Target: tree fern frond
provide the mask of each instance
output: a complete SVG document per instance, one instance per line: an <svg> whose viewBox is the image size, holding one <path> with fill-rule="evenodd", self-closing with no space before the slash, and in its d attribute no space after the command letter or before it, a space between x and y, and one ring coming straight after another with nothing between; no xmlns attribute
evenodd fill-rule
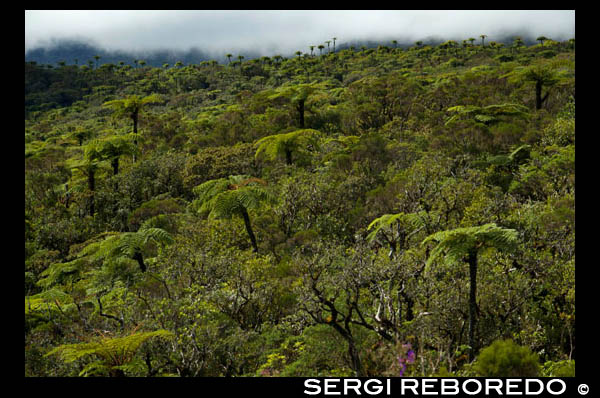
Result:
<svg viewBox="0 0 600 398"><path fill-rule="evenodd" d="M102 360L104 364L110 367L119 366L131 361L139 348L143 343L152 338L157 338L170 339L174 337L174 333L161 329L156 331L135 333L125 337L107 338L100 338L90 342L75 344L67 344L56 347L45 355L45 357L55 355L65 362L69 363L91 355L95 356Z"/></svg>
<svg viewBox="0 0 600 398"><path fill-rule="evenodd" d="M137 234L141 235L143 239L143 243L146 243L152 240L159 243L168 244L172 244L174 241L173 236L163 229L159 228L151 227L149 228L140 229Z"/></svg>
<svg viewBox="0 0 600 398"><path fill-rule="evenodd" d="M312 129L301 129L289 133L285 133L264 137L256 141L254 145L258 148L255 153L255 159L264 158L268 160L275 160L278 156L282 156L288 151L290 152L299 151L304 147L311 145L316 147L318 143L318 138L322 135L319 131Z"/></svg>
<svg viewBox="0 0 600 398"><path fill-rule="evenodd" d="M86 261L82 259L75 259L75 260L63 263L53 263L40 274L42 278L37 281L37 285L47 289L53 285L61 283L64 277L81 273L86 263Z"/></svg>
<svg viewBox="0 0 600 398"><path fill-rule="evenodd" d="M515 250L519 236L515 230L498 227L495 223L490 223L481 226L460 228L447 231L442 231L432 234L423 240L422 244L426 244L433 241L437 243L431 253L427 263L428 266L438 257L445 253L445 255L455 260L460 260L463 256L467 254L485 247L493 247L499 250Z"/></svg>

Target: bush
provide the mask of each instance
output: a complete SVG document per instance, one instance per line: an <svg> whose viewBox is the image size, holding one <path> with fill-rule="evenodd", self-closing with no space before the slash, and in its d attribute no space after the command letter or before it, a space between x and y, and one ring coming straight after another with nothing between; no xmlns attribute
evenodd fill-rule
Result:
<svg viewBox="0 0 600 398"><path fill-rule="evenodd" d="M502 54L497 56L496 55L495 59L501 62L509 62L514 60L514 57L510 55L504 54Z"/></svg>
<svg viewBox="0 0 600 398"><path fill-rule="evenodd" d="M254 163L254 156L255 150L252 143L239 143L233 146L213 147L201 149L196 155L189 158L186 163L183 171L184 185L188 190L210 179L224 178L230 175L243 174L256 175L257 169Z"/></svg>
<svg viewBox="0 0 600 398"><path fill-rule="evenodd" d="M532 353L528 347L520 346L509 339L507 340L497 340L489 346L481 351L474 365L474 369L478 376L489 377L536 377L541 369L536 354Z"/></svg>
<svg viewBox="0 0 600 398"><path fill-rule="evenodd" d="M549 361L545 362L543 367L542 374L543 377L575 377L575 360L564 360L562 361L556 361L558 362Z"/></svg>
<svg viewBox="0 0 600 398"><path fill-rule="evenodd" d="M165 214L179 213L184 209L175 199L169 198L170 199L159 200L155 199L144 203L129 215L128 220L130 231L137 231L143 222L158 215Z"/></svg>

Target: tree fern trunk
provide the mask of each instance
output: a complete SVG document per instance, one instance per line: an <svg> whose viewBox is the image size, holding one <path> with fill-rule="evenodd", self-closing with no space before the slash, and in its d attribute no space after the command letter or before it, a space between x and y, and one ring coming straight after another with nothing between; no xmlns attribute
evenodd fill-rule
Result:
<svg viewBox="0 0 600 398"><path fill-rule="evenodd" d="M253 251L257 254L258 250L256 239L251 226L249 216L246 210L244 209L242 213L242 214L247 232L249 236L253 247Z"/></svg>
<svg viewBox="0 0 600 398"><path fill-rule="evenodd" d="M110 377L125 377L125 374L123 370L119 369L112 368L109 373Z"/></svg>
<svg viewBox="0 0 600 398"><path fill-rule="evenodd" d="M117 175L119 170L119 159L120 158L116 157L112 159L111 164L113 168L113 171L114 175Z"/></svg>
<svg viewBox="0 0 600 398"><path fill-rule="evenodd" d="M139 265L142 272L145 272L146 270L147 269L142 256L141 252L137 251L136 251L133 257L133 259L137 261Z"/></svg>
<svg viewBox="0 0 600 398"><path fill-rule="evenodd" d="M70 203L70 198L69 187L68 183L66 184L65 185L65 206L68 210Z"/></svg>
<svg viewBox="0 0 600 398"><path fill-rule="evenodd" d="M542 99L542 82L540 81L536 81L536 110L537 110L541 109L543 100Z"/></svg>
<svg viewBox="0 0 600 398"><path fill-rule="evenodd" d="M299 115L299 126L300 128L304 128L304 100L299 100L297 107L296 105Z"/></svg>
<svg viewBox="0 0 600 398"><path fill-rule="evenodd" d="M95 209L94 195L95 187L95 173L91 170L88 175L88 189L90 190L89 205L89 215L92 216L94 215Z"/></svg>

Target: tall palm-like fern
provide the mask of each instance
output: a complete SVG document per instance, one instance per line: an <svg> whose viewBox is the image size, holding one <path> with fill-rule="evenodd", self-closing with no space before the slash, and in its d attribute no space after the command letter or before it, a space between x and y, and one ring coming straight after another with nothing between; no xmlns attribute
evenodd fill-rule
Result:
<svg viewBox="0 0 600 398"><path fill-rule="evenodd" d="M305 112L305 104L309 96L318 91L325 90L329 85L325 82L318 83L314 82L312 83L296 84L283 86L273 91L268 98L272 100L282 97L288 98L295 107L298 114L299 128L304 130L305 124L304 116Z"/></svg>
<svg viewBox="0 0 600 398"><path fill-rule="evenodd" d="M69 168L76 171L74 178L83 177L87 180L88 196L88 215L93 216L95 212L95 197L96 175L103 165L104 163L97 153L86 152L83 159L69 159L68 164Z"/></svg>
<svg viewBox="0 0 600 398"><path fill-rule="evenodd" d="M123 155L135 155L138 151L137 147L134 143L137 138L132 134L127 134L125 135L113 135L103 139L94 140L88 143L86 150L89 155L93 152L93 157L103 160L110 160L114 175L118 174L119 168L119 158Z"/></svg>
<svg viewBox="0 0 600 398"><path fill-rule="evenodd" d="M127 232L120 234L119 239L109 252L109 256L113 258L124 257L137 261L141 271L145 272L147 268L144 262L143 252L151 243L160 244L172 244L174 241L173 237L166 231L160 228L143 228L136 232Z"/></svg>
<svg viewBox="0 0 600 398"><path fill-rule="evenodd" d="M489 223L481 226L461 228L434 233L426 238L422 243L425 244L432 241L437 243L433 250L426 264L428 268L434 260L442 255L455 261L461 261L466 260L469 266L470 282L469 317L469 332L470 358L473 359L476 351L476 345L474 334L476 323L476 293L477 257L480 250L491 247L499 250L512 251L516 249L518 236L516 230L502 228L493 223Z"/></svg>
<svg viewBox="0 0 600 398"><path fill-rule="evenodd" d="M83 248L76 254L74 259L68 262L51 264L41 275L42 279L38 280L38 285L47 288L64 282L67 277L71 276L71 280L83 277L86 270L91 266L96 266L100 263L100 271L96 272L96 276L108 273L111 278L118 277L111 268L116 265L117 270L127 261L134 260L142 272L146 272L147 268L145 262L144 253L154 244L171 244L175 240L168 232L160 228L142 228L136 232L119 233L115 232L106 232L99 235L82 244Z"/></svg>
<svg viewBox="0 0 600 398"><path fill-rule="evenodd" d="M124 99L114 100L103 103L103 106L112 108L118 116L125 116L131 118L133 125L134 143L137 147L138 122L139 116L145 105L152 103L157 103L161 102L161 98L156 93L142 98L137 95L131 95ZM133 160L135 163L135 153Z"/></svg>
<svg viewBox="0 0 600 398"><path fill-rule="evenodd" d="M174 333L161 329L150 332L135 332L126 336L114 338L103 336L84 343L60 345L49 352L44 356L56 355L65 362L70 363L89 356L93 356L99 359L90 363L83 368L79 375L83 376L103 374L107 374L114 377L120 377L125 376L124 370L128 368L128 364L134 359L134 357L141 345L150 339L155 338L170 339L174 337Z"/></svg>
<svg viewBox="0 0 600 398"><path fill-rule="evenodd" d="M93 135L93 131L82 127L78 127L75 131L69 134L69 136L76 139L80 147L83 145L83 141L89 138Z"/></svg>
<svg viewBox="0 0 600 398"><path fill-rule="evenodd" d="M502 77L507 77L509 81L514 83L529 82L534 83L535 87L535 104L536 110L540 110L548 98L550 92L550 88L573 77L574 73L574 66L570 60L561 60L560 61L548 62L522 67L518 67ZM542 94L545 87L546 93Z"/></svg>
<svg viewBox="0 0 600 398"><path fill-rule="evenodd" d="M242 175L237 175L226 178L211 180L195 187L193 191L197 198L192 204L200 214L215 218L230 218L235 215L244 219L245 226L253 247L254 252L258 252L257 241L251 226L248 210L258 208L262 202L274 200L264 187L267 183L260 179Z"/></svg>
<svg viewBox="0 0 600 398"><path fill-rule="evenodd" d="M486 46L484 44L484 39L488 36L484 34L483 34L479 36L481 39L482 43L482 47Z"/></svg>
<svg viewBox="0 0 600 398"><path fill-rule="evenodd" d="M311 129L302 129L291 132L264 137L256 141L254 145L257 147L255 158L265 158L269 160L274 160L279 156L284 156L286 160L286 165L291 165L293 153L301 152L303 148L311 146L316 147L318 143L318 139L321 134L319 131Z"/></svg>

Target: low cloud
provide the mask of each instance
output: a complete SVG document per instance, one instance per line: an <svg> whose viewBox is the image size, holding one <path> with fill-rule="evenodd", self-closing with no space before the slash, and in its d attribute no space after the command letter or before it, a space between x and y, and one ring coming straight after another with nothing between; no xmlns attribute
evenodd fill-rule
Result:
<svg viewBox="0 0 600 398"><path fill-rule="evenodd" d="M218 11L214 10L200 11L90 11L68 11L62 10L40 11L25 11L25 52L31 49L50 46L60 40L84 40L110 51L144 51L164 49L184 51L194 48L217 54L231 52L236 54L249 49L264 55L272 55L278 52L287 53L299 50L307 53L309 45L318 45L337 36L337 45L358 40L397 40L401 42L412 42L430 37L460 40L486 34L488 42L515 32L525 35L537 36L542 35L558 40L565 40L575 36L575 11L492 11L447 11L387 10L349 11L343 10L289 11Z"/></svg>

